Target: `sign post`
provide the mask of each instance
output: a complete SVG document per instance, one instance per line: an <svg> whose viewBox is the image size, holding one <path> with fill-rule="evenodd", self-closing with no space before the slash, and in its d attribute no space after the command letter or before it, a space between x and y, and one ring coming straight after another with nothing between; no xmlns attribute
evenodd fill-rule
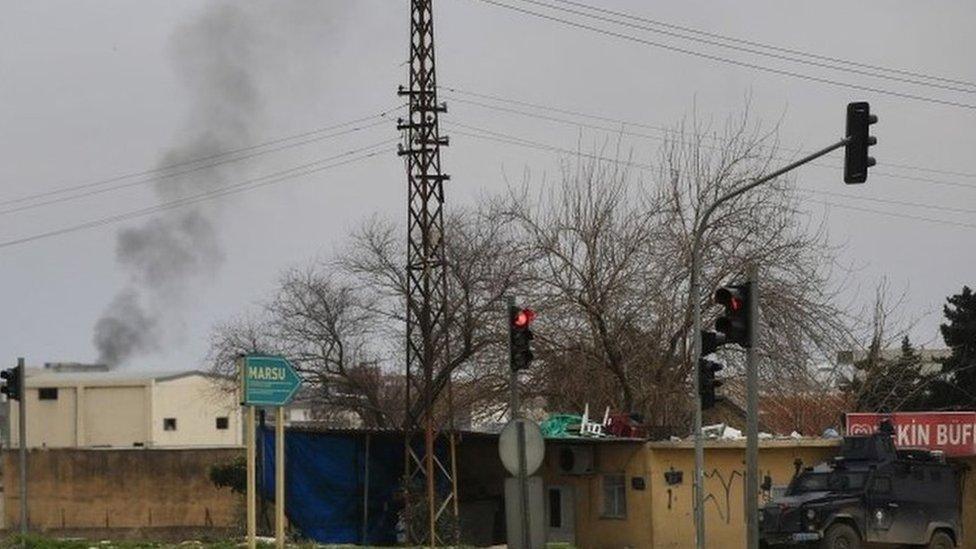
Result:
<svg viewBox="0 0 976 549"><path fill-rule="evenodd" d="M276 407L275 469L275 527L277 547L283 549L285 544L284 529L285 512L284 437L284 408L293 398L301 384L302 379L288 360L279 356L255 355L242 356L239 362L241 381L242 404L248 407L247 414L247 523L248 548L252 549L256 548L255 413L255 406L269 406Z"/></svg>

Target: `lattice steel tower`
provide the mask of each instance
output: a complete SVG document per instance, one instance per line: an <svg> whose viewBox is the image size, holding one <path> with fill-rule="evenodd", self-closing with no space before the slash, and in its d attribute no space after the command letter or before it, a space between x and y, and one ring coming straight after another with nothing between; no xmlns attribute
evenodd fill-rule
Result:
<svg viewBox="0 0 976 549"><path fill-rule="evenodd" d="M398 93L409 98L409 119L397 123L405 138L398 153L405 158L408 183L407 305L405 451L405 518L409 543L435 545L456 543L458 509L455 459L448 360L447 268L443 238L444 182L450 178L441 171L440 147L448 145L448 139L439 134L438 114L446 111L446 106L438 103L435 70L432 0L411 0L409 88L401 86ZM445 392L447 399L437 398Z"/></svg>

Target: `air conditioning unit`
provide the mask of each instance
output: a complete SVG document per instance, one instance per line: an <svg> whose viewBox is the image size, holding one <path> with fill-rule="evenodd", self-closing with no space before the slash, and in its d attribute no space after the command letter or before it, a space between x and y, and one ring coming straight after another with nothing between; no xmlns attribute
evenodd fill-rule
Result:
<svg viewBox="0 0 976 549"><path fill-rule="evenodd" d="M571 475L583 475L592 474L594 469L594 455L592 446L563 446L558 451L558 464L559 470L562 474Z"/></svg>

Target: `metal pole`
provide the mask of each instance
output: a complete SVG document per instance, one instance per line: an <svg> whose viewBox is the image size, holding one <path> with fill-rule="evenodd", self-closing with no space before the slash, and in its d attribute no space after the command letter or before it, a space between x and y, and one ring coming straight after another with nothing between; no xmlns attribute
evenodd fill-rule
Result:
<svg viewBox="0 0 976 549"><path fill-rule="evenodd" d="M695 545L697 549L703 549L705 544L704 504L703 483L704 453L702 435L702 407L700 375L701 339L701 294L699 277L700 269L700 243L701 230L695 232L695 239L693 247L692 269L690 287L693 318L693 366L695 390L694 395L695 402L694 427L694 471L693 490L694 500L693 504L695 528Z"/></svg>
<svg viewBox="0 0 976 549"><path fill-rule="evenodd" d="M244 390L244 357L239 357L238 362L241 375L241 403L247 407L247 420L244 427L245 431L245 442L247 446L247 493L246 497L247 503L247 549L256 549L257 545L257 483L254 477L257 459L255 452L254 411L254 406L245 404L246 394Z"/></svg>
<svg viewBox="0 0 976 549"><path fill-rule="evenodd" d="M26 385L25 359L21 356L17 361L18 374L19 414L19 471L20 511L20 530L22 538L28 534L28 515L27 466L26 397L25 391Z"/></svg>
<svg viewBox="0 0 976 549"><path fill-rule="evenodd" d="M270 530L270 526L266 508L266 504L264 480L265 464L266 460L265 449L266 410L262 408L257 411L257 418L258 426L256 430L257 434L256 453L256 466L255 470L256 476L257 509L256 511L258 518L258 530L266 532Z"/></svg>
<svg viewBox="0 0 976 549"><path fill-rule="evenodd" d="M275 459L275 533L276 545L278 549L285 549L285 530L284 526L285 518L285 444L284 407L279 405L276 409Z"/></svg>
<svg viewBox="0 0 976 549"><path fill-rule="evenodd" d="M756 187L784 174L793 169L846 145L850 138L845 138L827 147L728 193L718 199L705 209L694 231L692 249L692 270L690 278L690 297L692 312L693 367L695 391L694 443L695 447L694 496L695 543L697 549L703 549L705 544L703 470L704 464L703 440L701 435L702 421L701 399L700 394L699 361L701 357L701 291L700 286L701 256L701 239L711 215L718 206Z"/></svg>
<svg viewBox="0 0 976 549"><path fill-rule="evenodd" d="M524 425L520 423L517 426L517 448L519 467L518 465L519 506L522 532L521 549L531 549L528 510L528 500L525 447L525 436ZM518 373L510 361L510 421L516 421L519 417L520 402L518 388ZM514 296L507 296L505 317L507 323L511 324L511 311L517 305ZM509 324L509 356L511 357L512 348L511 333L511 328Z"/></svg>
<svg viewBox="0 0 976 549"><path fill-rule="evenodd" d="M749 294L749 322L750 346L747 350L746 378L747 401L746 487L745 491L746 503L745 509L747 528L746 549L758 549L758 474L758 374L759 316L760 285L757 264L751 263L748 268Z"/></svg>
<svg viewBox="0 0 976 549"><path fill-rule="evenodd" d="M369 486L370 480L369 476L370 468L370 445L371 437L369 433L366 433L365 438L364 480L363 495L362 531L361 536L361 544L365 546L367 544L368 530L368 518Z"/></svg>

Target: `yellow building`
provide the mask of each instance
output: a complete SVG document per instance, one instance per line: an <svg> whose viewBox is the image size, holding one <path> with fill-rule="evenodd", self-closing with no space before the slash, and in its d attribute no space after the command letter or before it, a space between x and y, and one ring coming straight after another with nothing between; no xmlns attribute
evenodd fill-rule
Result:
<svg viewBox="0 0 976 549"><path fill-rule="evenodd" d="M33 375L29 369L26 379L25 402L27 409L27 447L146 447L235 446L242 444L242 430L236 393L226 391L224 380L196 371L160 373L119 370L104 372L56 372L42 371ZM9 416L9 431L13 446L18 444L18 407L13 403Z"/></svg>
<svg viewBox="0 0 976 549"><path fill-rule="evenodd" d="M568 439L547 441L545 462L540 473L545 479L549 540L567 542L580 549L685 549L694 547L693 484L694 451L692 441L658 442ZM744 485L745 440L705 442L705 496L706 546L715 549L745 546ZM797 467L812 466L837 454L839 439L761 440L759 458L760 481L769 476L769 490L759 490L764 502L789 483ZM976 475L964 474L962 478L962 518L964 535L960 547L976 547L976 539L967 534L976 530ZM960 458L961 466L971 469L976 463L976 458Z"/></svg>

